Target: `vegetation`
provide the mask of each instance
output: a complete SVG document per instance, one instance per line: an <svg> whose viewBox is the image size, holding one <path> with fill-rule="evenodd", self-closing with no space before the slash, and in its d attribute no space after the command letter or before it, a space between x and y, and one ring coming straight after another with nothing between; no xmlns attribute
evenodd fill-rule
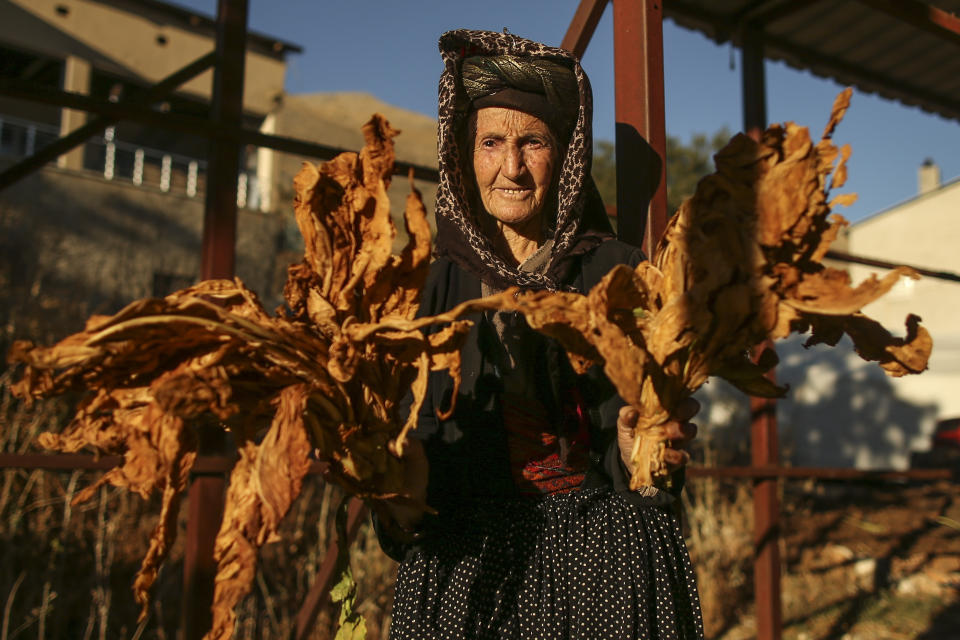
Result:
<svg viewBox="0 0 960 640"><path fill-rule="evenodd" d="M140 626L137 621L139 609L130 590L158 516L159 499L144 500L126 491L103 485L89 502L72 506L71 499L98 479L100 472L60 472L8 468L0 470L0 640L19 638L97 640L136 638L162 640L177 638L181 624L183 553L186 523L185 509L177 524L178 538L156 582L147 620ZM307 476L300 496L281 525L282 542L265 545L252 592L238 604L237 638L266 639L291 637L298 611L314 581L334 532L335 512L343 494L336 486L324 483L319 476ZM353 574L359 585L355 609L366 618L369 639L386 638L396 565L382 553L370 525L363 525L351 550ZM69 406L59 398L27 407L10 395L10 373L0 376L0 453L34 453L33 443L40 432L59 428L69 417ZM310 637L314 640L333 639L337 627L336 608L329 605L321 613Z"/></svg>
<svg viewBox="0 0 960 640"><path fill-rule="evenodd" d="M784 485L784 637L788 640L815 640L841 637L902 640L954 638L960 614L957 589L945 584L940 591L924 591L926 581L916 579L946 563L955 572L960 561L960 532L935 520L936 513L954 520L960 518L960 501L952 487L897 487L853 493L812 483ZM129 591L156 517L157 504L106 486L87 504L70 507L70 497L93 482L99 474L4 469L0 471L0 640L41 638L173 640L180 626L184 519L178 523L179 539L158 579L148 619L141 630L136 623L138 608ZM752 601L752 506L748 482L688 479L684 509L687 540L697 573L708 639L745 640L756 635ZM283 542L265 546L253 590L238 606L237 638L260 639L290 637L297 614L315 578L334 530L334 515L342 493L316 476L308 476L301 494L280 526ZM352 568L358 585L356 609L366 620L368 640L386 639L396 566L380 550L370 526L364 524L352 549ZM68 417L67 408L51 401L28 409L10 396L6 377L0 375L0 452L27 452L34 437ZM328 603L309 638L331 640L336 632L337 609ZM703 455L710 464L730 462L707 443ZM884 574L864 575L862 567L874 560ZM912 509L912 518L895 509Z"/></svg>
<svg viewBox="0 0 960 640"><path fill-rule="evenodd" d="M666 143L666 162L668 211L672 213L678 209L683 199L692 195L699 180L714 170L712 155L726 144L732 135L724 128L711 135L700 133L692 134L689 143L684 143L680 138L668 135ZM601 139L595 146L592 173L605 204L613 206L616 202L616 190L615 143Z"/></svg>

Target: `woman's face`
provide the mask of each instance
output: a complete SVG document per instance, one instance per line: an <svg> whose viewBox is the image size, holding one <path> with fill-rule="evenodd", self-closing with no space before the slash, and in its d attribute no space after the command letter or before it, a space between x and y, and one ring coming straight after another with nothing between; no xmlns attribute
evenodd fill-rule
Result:
<svg viewBox="0 0 960 640"><path fill-rule="evenodd" d="M502 223L511 226L526 226L540 221L543 208L553 184L559 155L555 138L546 123L534 116L517 110L499 107L486 107L475 111L476 125L473 152L473 168L481 200L487 212Z"/></svg>

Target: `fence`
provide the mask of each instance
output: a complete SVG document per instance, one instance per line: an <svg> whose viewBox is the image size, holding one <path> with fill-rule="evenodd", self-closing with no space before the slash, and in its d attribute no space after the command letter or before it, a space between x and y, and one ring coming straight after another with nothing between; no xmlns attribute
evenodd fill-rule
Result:
<svg viewBox="0 0 960 640"><path fill-rule="evenodd" d="M205 160L142 146L116 138L116 127L110 125L100 136L89 139L83 146L83 171L102 176L104 180L125 182L140 187L157 189L162 192L185 195L192 198L202 196L206 186L207 164ZM60 138L61 133L58 127L8 116L0 115L0 154L20 158L29 157ZM239 174L237 180L237 207L258 209L261 201L261 192L257 174L248 170Z"/></svg>

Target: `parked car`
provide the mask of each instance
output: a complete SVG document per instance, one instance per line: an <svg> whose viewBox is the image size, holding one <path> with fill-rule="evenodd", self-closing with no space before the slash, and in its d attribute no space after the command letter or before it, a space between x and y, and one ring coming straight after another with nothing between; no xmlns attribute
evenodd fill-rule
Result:
<svg viewBox="0 0 960 640"><path fill-rule="evenodd" d="M960 469L960 417L956 417L939 421L931 438L931 447L929 451L915 452L911 458L911 467L916 468L953 468Z"/></svg>

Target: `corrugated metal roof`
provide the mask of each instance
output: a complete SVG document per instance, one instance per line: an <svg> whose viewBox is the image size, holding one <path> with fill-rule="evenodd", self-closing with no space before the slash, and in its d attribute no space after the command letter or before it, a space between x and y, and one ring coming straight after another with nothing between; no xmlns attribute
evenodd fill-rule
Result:
<svg viewBox="0 0 960 640"><path fill-rule="evenodd" d="M760 32L765 56L828 78L956 120L960 120L960 34L938 25L926 16L930 6L951 14L960 13L960 0L935 0L928 2L903 0L663 0L664 15L684 27L699 31L718 42L730 41L739 46L747 28Z"/></svg>

